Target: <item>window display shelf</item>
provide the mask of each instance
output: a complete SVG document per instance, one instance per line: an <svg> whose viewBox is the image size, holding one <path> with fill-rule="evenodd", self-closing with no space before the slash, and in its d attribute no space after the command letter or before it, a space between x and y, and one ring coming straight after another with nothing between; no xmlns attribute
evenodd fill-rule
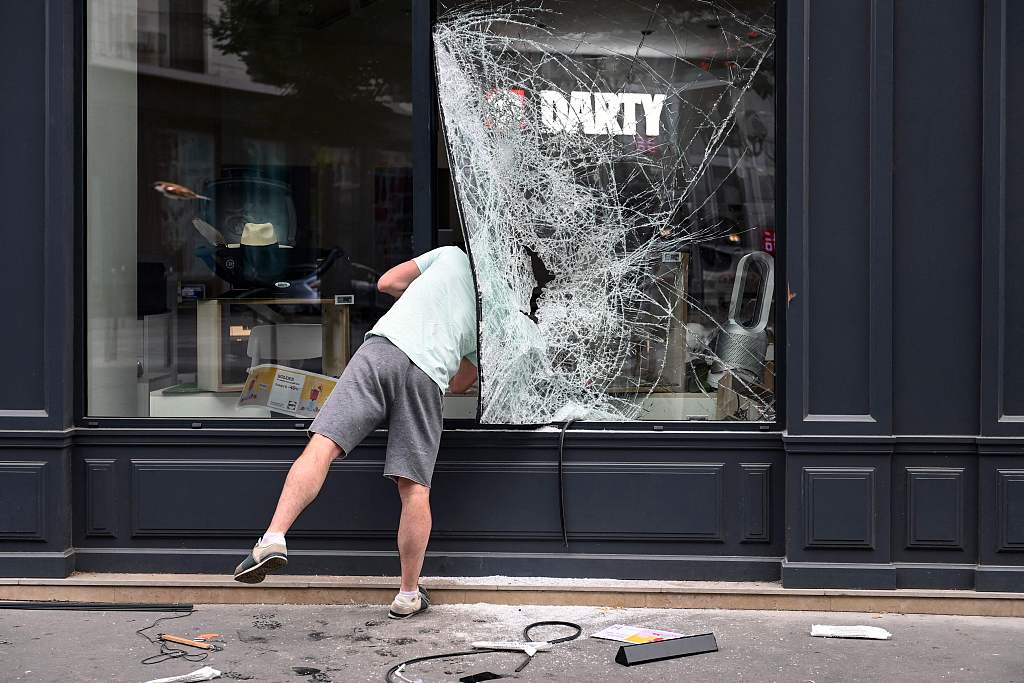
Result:
<svg viewBox="0 0 1024 683"><path fill-rule="evenodd" d="M198 418L270 418L270 411L266 408L250 406L237 407L238 393L230 393L207 391L201 391L194 385L179 384L169 388L152 391L149 395L149 413L151 417Z"/></svg>
<svg viewBox="0 0 1024 683"><path fill-rule="evenodd" d="M207 391L235 393L240 391L248 369L263 362L274 362L283 365L321 357L322 374L339 377L350 356L350 316L349 305L329 299L261 298L219 298L200 301L197 307L197 339L198 387ZM276 311L278 307L302 307L319 308L319 313L298 318L294 312L287 317L288 323L280 322L284 317Z"/></svg>

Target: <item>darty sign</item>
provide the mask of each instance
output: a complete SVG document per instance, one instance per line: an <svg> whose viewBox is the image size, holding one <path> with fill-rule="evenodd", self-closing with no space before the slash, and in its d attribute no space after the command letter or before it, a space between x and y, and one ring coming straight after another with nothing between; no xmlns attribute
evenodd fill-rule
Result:
<svg viewBox="0 0 1024 683"><path fill-rule="evenodd" d="M636 135L638 126L638 106L642 109L645 136L657 136L660 132L660 118L666 95L641 93L571 92L568 99L558 91L540 91L542 123L553 131L569 131L581 128L584 134Z"/></svg>

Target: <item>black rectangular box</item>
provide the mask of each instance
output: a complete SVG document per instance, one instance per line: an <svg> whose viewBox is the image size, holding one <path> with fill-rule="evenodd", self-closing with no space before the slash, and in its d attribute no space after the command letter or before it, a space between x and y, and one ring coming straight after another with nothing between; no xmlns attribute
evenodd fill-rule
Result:
<svg viewBox="0 0 1024 683"><path fill-rule="evenodd" d="M615 661L621 665L628 666L716 651L718 650L717 642L713 633L708 633L648 643L623 646L619 648Z"/></svg>

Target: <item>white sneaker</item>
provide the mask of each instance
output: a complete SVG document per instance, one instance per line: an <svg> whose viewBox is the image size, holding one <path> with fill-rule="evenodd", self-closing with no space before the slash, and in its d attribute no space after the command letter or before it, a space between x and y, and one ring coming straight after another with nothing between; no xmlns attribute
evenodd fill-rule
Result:
<svg viewBox="0 0 1024 683"><path fill-rule="evenodd" d="M252 552L235 568L234 580L250 584L262 582L267 574L287 565L287 551L284 545L276 543L262 544L259 540Z"/></svg>
<svg viewBox="0 0 1024 683"><path fill-rule="evenodd" d="M412 599L403 598L401 595L396 596L390 607L388 616L393 619L402 619L410 617L427 610L430 604L427 592L421 587L419 587L417 596Z"/></svg>

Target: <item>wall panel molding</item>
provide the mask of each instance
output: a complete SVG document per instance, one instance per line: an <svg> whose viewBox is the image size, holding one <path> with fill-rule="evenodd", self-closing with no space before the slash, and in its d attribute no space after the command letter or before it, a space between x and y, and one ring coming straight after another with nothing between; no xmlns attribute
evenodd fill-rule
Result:
<svg viewBox="0 0 1024 683"><path fill-rule="evenodd" d="M638 538L721 543L725 541L724 485L725 463L616 463L572 463L566 465L567 513L567 526L575 533L589 533L594 538ZM586 486L587 497L572 499L573 490ZM627 516L608 514L611 509L626 510L633 507L633 513Z"/></svg>
<svg viewBox="0 0 1024 683"><path fill-rule="evenodd" d="M941 0L902 0L895 5L894 173L894 217L897 228L893 234L893 394L894 430L906 434L978 434L979 424L981 254L982 156L983 1ZM934 36L948 36L943 50L933 51ZM939 92L956 93L948 97L934 97ZM957 321L943 326L936 321Z"/></svg>
<svg viewBox="0 0 1024 683"><path fill-rule="evenodd" d="M892 316L893 10L893 0L872 0L867 3L850 3L843 0L789 2L787 65L787 157L793 182L787 182L787 264L790 289L795 296L787 311L789 350L786 361L788 431L797 434L887 434L892 432ZM838 24L845 25L840 35L828 29ZM845 157L842 164L833 163L837 153Z"/></svg>
<svg viewBox="0 0 1024 683"><path fill-rule="evenodd" d="M134 459L129 462L130 480L131 536L139 538L181 536L256 536L265 529L266 518L272 510L292 461L288 460L179 460ZM382 536L386 530L393 536L397 523L396 508L380 505L379 496L391 493L394 486L383 479L381 467L375 462L345 460L333 462L331 469L335 476L329 476L319 497L304 513L290 535L295 536L329 536L338 521L330 518L327 510L340 492L347 494L338 513L347 515L348 535Z"/></svg>
<svg viewBox="0 0 1024 683"><path fill-rule="evenodd" d="M996 469L997 482L996 487L996 521L998 532L997 552L1024 552L1024 469Z"/></svg>
<svg viewBox="0 0 1024 683"><path fill-rule="evenodd" d="M85 479L84 483L85 535L92 537L111 537L116 538L118 525L117 504L119 500L116 473L116 460L107 458L85 458L84 463Z"/></svg>
<svg viewBox="0 0 1024 683"><path fill-rule="evenodd" d="M741 543L771 543L772 513L771 464L740 464L742 480L740 488L741 496L741 514L742 526Z"/></svg>
<svg viewBox="0 0 1024 683"><path fill-rule="evenodd" d="M964 507L964 469L941 467L907 467L905 471L906 481L906 547L911 548L946 548L962 550L964 546L964 521L966 514Z"/></svg>
<svg viewBox="0 0 1024 683"><path fill-rule="evenodd" d="M1019 186L1024 169L1017 160L1024 151L1024 137L1007 126L1008 115L1015 122L1024 111L1024 86L1017 75L1008 79L1010 59L1024 60L1024 53L1008 54L1007 34L1014 35L1024 27L1024 15L1018 3L1008 3L1004 0L985 0L982 94L983 99L982 204L981 371L981 433L987 435L1024 436L1024 361L1019 360L1019 350L1024 334L1021 322L1024 310L1017 270L1021 262L1007 263L1023 243L1021 236L1024 206L1014 190ZM1019 39L1012 46L1020 53Z"/></svg>
<svg viewBox="0 0 1024 683"><path fill-rule="evenodd" d="M874 550L876 545L875 516L875 467L804 467L802 471L803 487L802 497L803 513L804 547L808 549L820 548L866 549Z"/></svg>
<svg viewBox="0 0 1024 683"><path fill-rule="evenodd" d="M667 463L635 461L631 462L570 462L564 466L569 539L584 541L719 543L726 542L725 463ZM129 462L130 476L131 537L140 538L188 536L233 537L259 534L292 461L284 460L166 460L134 459ZM443 461L437 464L432 494L435 539L522 540L560 540L557 499L557 462ZM384 478L381 462L369 460L344 460L334 463L320 496L300 519L291 537L394 539L399 507L393 484ZM758 465L759 541L771 542L770 520L769 465ZM95 479L114 470L111 460L89 458L86 477ZM87 536L97 535L109 526L107 522L88 527ZM230 487L247 493L244 497L222 495ZM549 496L535 496L538 487L548 489Z"/></svg>
<svg viewBox="0 0 1024 683"><path fill-rule="evenodd" d="M79 42L75 38L74 3L69 0L41 0L29 3L5 3L2 35L5 44L17 55L0 74L2 85L21 96L9 98L0 122L11 132L8 164L0 163L0 194L13 209L8 219L29 229L8 231L8 249L18 257L10 261L6 276L18 282L18 296L10 299L7 316L20 322L19 334L9 335L0 346L6 358L16 360L10 367L5 390L0 390L0 429L60 429L70 424L73 391L75 275L75 173L76 70Z"/></svg>
<svg viewBox="0 0 1024 683"><path fill-rule="evenodd" d="M0 540L47 541L47 463L35 461L19 461L17 462L0 462Z"/></svg>

